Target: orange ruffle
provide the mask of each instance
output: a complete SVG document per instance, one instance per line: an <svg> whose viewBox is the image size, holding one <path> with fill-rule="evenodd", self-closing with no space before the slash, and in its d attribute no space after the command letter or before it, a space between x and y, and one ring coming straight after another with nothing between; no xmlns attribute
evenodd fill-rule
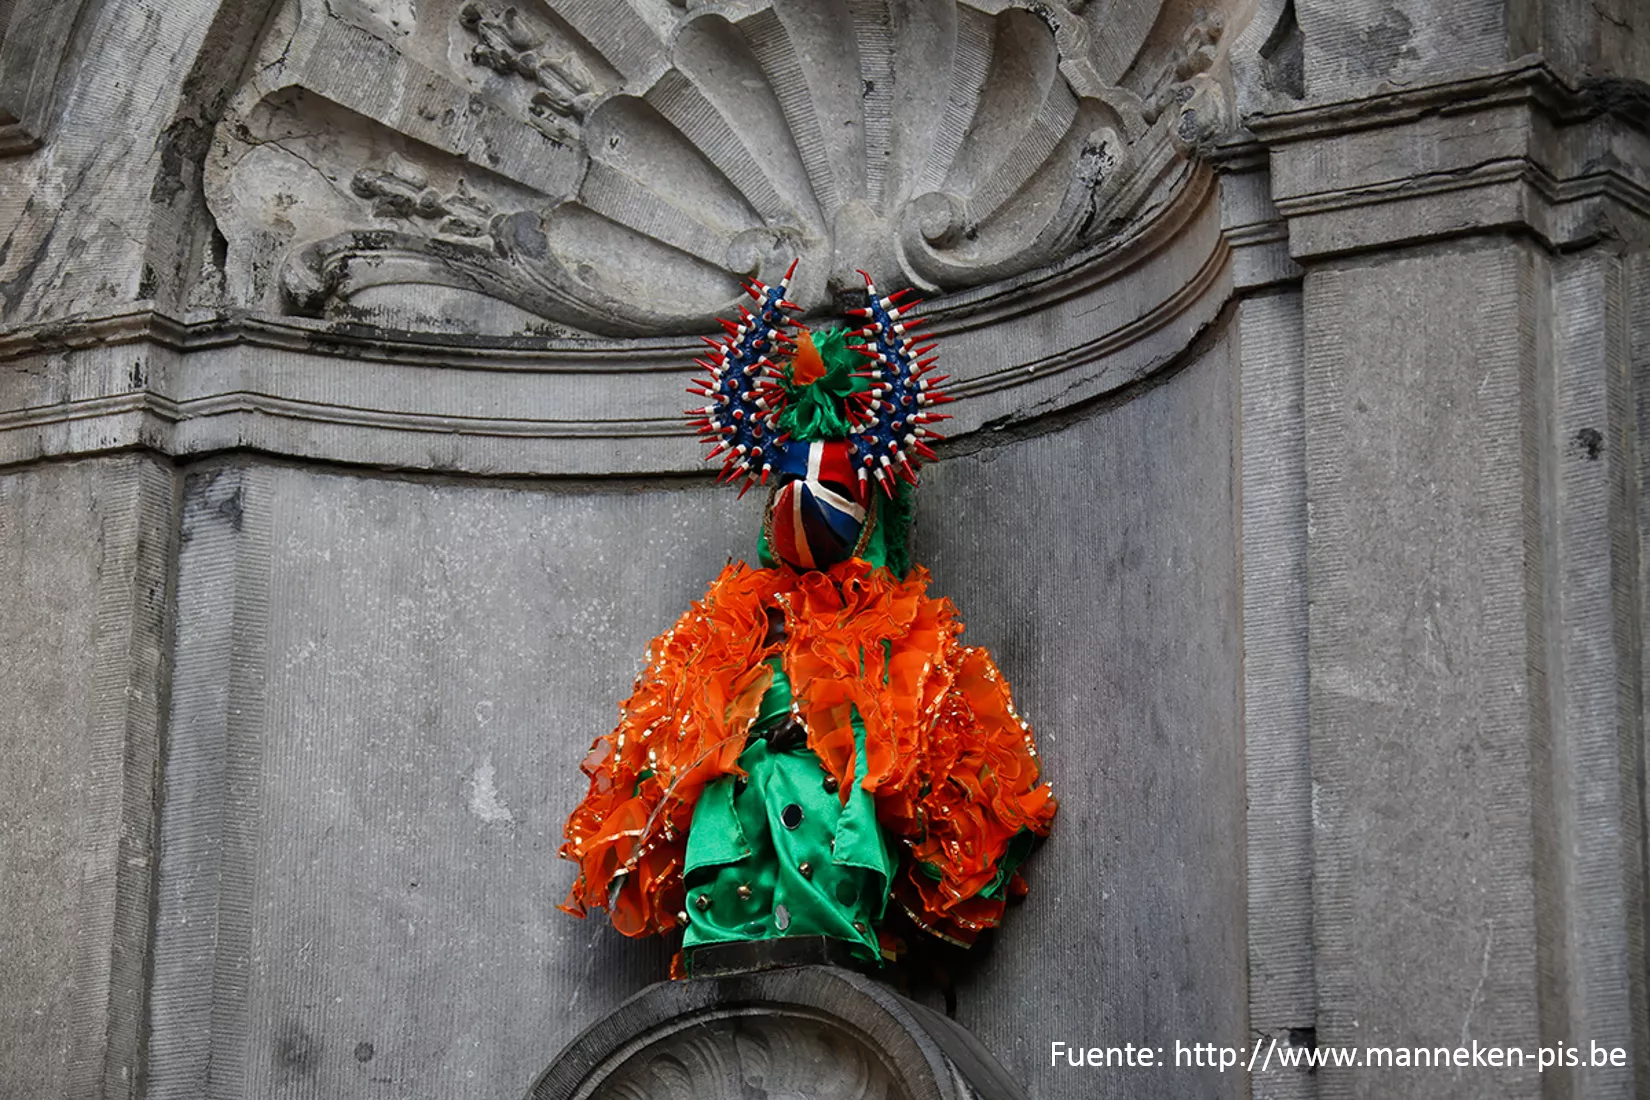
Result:
<svg viewBox="0 0 1650 1100"><path fill-rule="evenodd" d="M681 869L694 805L707 782L741 772L736 763L772 674L767 658L781 655L810 747L843 788L855 781L875 796L879 822L909 850L896 896L921 926L965 943L1000 920L1005 894L1023 891L1023 879L984 898L1013 839L1022 828L1045 836L1057 807L1049 787L1042 783L1032 733L1013 708L1008 685L985 650L958 644L962 627L949 600L927 598L928 574L919 567L903 580L856 559L817 573L730 565L673 628L655 640L616 730L597 741L583 766L591 787L567 823L561 855L579 864L579 875L562 909L582 917L592 907L608 909L615 928L632 937L672 929L683 903ZM786 627L784 641L764 648L770 607L781 609ZM855 775L855 711L866 729L866 775ZM937 881L918 864L939 870Z"/></svg>

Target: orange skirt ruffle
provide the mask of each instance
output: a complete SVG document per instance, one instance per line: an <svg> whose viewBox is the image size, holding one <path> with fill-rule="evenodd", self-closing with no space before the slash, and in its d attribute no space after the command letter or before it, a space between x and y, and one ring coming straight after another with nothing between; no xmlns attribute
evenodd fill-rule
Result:
<svg viewBox="0 0 1650 1100"><path fill-rule="evenodd" d="M1013 707L1008 684L984 649L959 645L961 625L949 600L927 598L928 574L919 567L903 580L855 558L819 573L730 565L673 628L655 640L616 730L596 741L583 766L591 787L567 823L561 855L579 864L579 875L562 909L582 918L589 908L607 908L618 931L636 937L676 927L684 899L681 872L693 807L707 783L740 771L737 761L772 675L767 659L780 655L810 747L845 791L855 781L875 796L879 822L909 853L894 894L921 926L964 944L1000 921L1007 889L990 890L1012 839L1023 829L1045 836L1058 805L1042 781L1032 732ZM866 775L855 775L855 712L866 730ZM784 640L768 645L768 607L784 615ZM1024 882L1015 876L1011 891L1023 894Z"/></svg>

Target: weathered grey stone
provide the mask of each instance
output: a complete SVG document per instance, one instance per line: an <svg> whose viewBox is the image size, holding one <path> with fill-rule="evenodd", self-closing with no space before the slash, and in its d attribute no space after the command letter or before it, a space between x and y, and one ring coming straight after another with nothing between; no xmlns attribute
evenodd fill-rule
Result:
<svg viewBox="0 0 1650 1100"><path fill-rule="evenodd" d="M1297 0L1296 11L1305 44L1305 91L1320 103L1350 100L1389 88L1441 82L1495 67L1520 55L1509 32L1517 8L1536 5L1509 4L1503 0L1468 0L1440 6L1424 0Z"/></svg>
<svg viewBox="0 0 1650 1100"><path fill-rule="evenodd" d="M1312 819L1307 622L1307 505L1301 303L1295 290L1246 299L1238 312L1236 337L1240 351L1241 538L1247 864L1249 1024L1250 1034L1298 1046L1316 1026L1317 1014L1313 968ZM1311 1077L1301 1072L1257 1075L1250 1086L1256 1098L1310 1097Z"/></svg>
<svg viewBox="0 0 1650 1100"><path fill-rule="evenodd" d="M180 321L145 311L33 328L0 337L0 357L11 358L6 407L0 414L0 462L141 446L184 457L242 446L297 457L379 466L489 474L595 474L681 472L699 468L700 451L679 411L700 345L697 337L635 341L528 338L457 338L324 322L197 315ZM1231 279L1216 194L1204 174L1164 212L1168 220L1116 243L1112 249L1012 283L949 296L928 309L958 401L950 435L1032 419L1119 389L1169 364L1220 313ZM1275 251L1274 224L1244 253Z"/></svg>
<svg viewBox="0 0 1650 1100"><path fill-rule="evenodd" d="M727 557L751 555L761 504L697 483L677 489L517 488L421 483L233 466L191 476L184 504L177 665L161 871L151 1072L155 1096L210 1094L241 1080L335 1092L385 1074L449 1096L488 1096L522 1087L532 1065L664 968L664 945L623 941L598 921L584 927L554 911L571 873L554 859L562 819L583 789L577 766L591 738L607 729L647 640L681 613ZM1069 819L1040 857L1035 902L1014 913L988 973L963 991L962 1017L1039 1096L1090 1096L1091 1078L1046 1069L1047 1040L1210 1033L1242 1042L1242 995L1216 978L1241 968L1241 779L1231 671L1236 602L1231 570L1230 357L1223 347L1147 396L1058 433L989 449L937 470L925 493L918 548L971 624L969 641L992 646L1038 730ZM1140 476L1112 482L1118 501L1071 518L1053 507L995 508L1003 488L1133 463ZM1063 926L1091 921L1097 907L1107 948L1097 965L1113 995L1074 1015L1078 962L1043 956ZM1147 460L1138 445L1179 435L1228 459ZM1188 986L1179 1006L1157 1010L1140 961ZM1027 531L1067 531L1086 552L1046 561L1047 536L1027 539ZM1133 623L1108 652L1059 644L1061 636L1109 636ZM465 1037L460 1047L431 1046L416 1036L429 1026ZM1130 701L1123 685L1149 671L1164 687ZM1190 1078L1171 1073L1139 1082L1175 1096ZM1142 926L1185 925L1162 943L1139 943ZM1163 859L1199 869L1187 883L1162 876ZM1171 750L1136 735L1161 728ZM352 1053L363 1042L376 1052L368 1065ZM1190 647L1205 618L1219 628Z"/></svg>
<svg viewBox="0 0 1650 1100"><path fill-rule="evenodd" d="M1538 478L1533 418L1534 324L1537 258L1531 245L1491 242L1430 249L1392 259L1314 270L1307 275L1306 392L1312 735L1319 1044L1387 1045L1471 1042L1535 1045L1540 1039L1535 838L1530 827L1548 765L1537 755L1548 737L1545 698L1529 670L1542 667L1541 640L1521 595L1540 578ZM1455 1084L1463 1096L1535 1095L1540 1081L1519 1070L1477 1072ZM1325 1069L1321 1095L1386 1095L1392 1086L1370 1075ZM1439 949L1417 956L1417 936ZM1450 303L1448 311L1427 311L1429 301Z"/></svg>
<svg viewBox="0 0 1650 1100"><path fill-rule="evenodd" d="M1541 429L1544 527L1551 553L1544 578L1552 766L1550 864L1541 871L1554 925L1546 935L1547 973L1557 980L1543 1009L1548 1032L1581 1035L1630 1053L1622 1066L1583 1067L1574 1074L1576 1091L1587 1096L1630 1092L1650 1064L1646 1047L1645 864L1642 770L1641 620L1637 557L1638 524L1633 363L1630 358L1631 267L1603 249L1552 261L1548 277L1554 318L1559 319L1542 344L1537 398L1553 402Z"/></svg>
<svg viewBox="0 0 1650 1100"><path fill-rule="evenodd" d="M584 790L578 764L595 736L609 729L648 639L672 623L731 554L743 553L753 540L761 504L702 487L504 488L378 480L267 467L229 466L191 476L184 504L176 678L161 868L151 1075L155 1097L369 1091L375 1077L458 1098L521 1092L548 1054L616 1002L665 973L669 950L661 943L624 941L598 920L585 925L554 910L572 880L555 854L564 817Z"/></svg>
<svg viewBox="0 0 1650 1100"><path fill-rule="evenodd" d="M965 1029L860 974L833 967L792 966L654 984L582 1033L556 1056L528 1093L528 1100L647 1097L662 1100L748 1100L805 1096L831 1100L1024 1100L1026 1095Z"/></svg>
<svg viewBox="0 0 1650 1100"><path fill-rule="evenodd" d="M59 82L59 74L75 23L84 5L77 0L41 5L8 1L0 5L0 156L25 152L42 144L50 125Z"/></svg>
<svg viewBox="0 0 1650 1100"><path fill-rule="evenodd" d="M750 538L760 504L712 492L676 414L695 333L753 271L769 279L802 254L800 298L821 317L839 309L853 269L943 291L928 307L960 400L943 460L926 473L918 552L1004 667L1043 739L1065 812L1032 871L1037 890L990 947L954 969L959 1016L1036 1095L1627 1095L1650 1079L1645 949L1644 625L1650 581L1649 35L1636 1L1253 0L1211 3L564 0L186 0L0 6L0 552L14 581L3 626L13 772L0 799L0 985L0 1085L41 1096L346 1096L399 1086L460 1096L519 1094L553 1048L662 972L669 944L634 944L549 912L567 878L551 856L584 743L607 727L641 649ZM1543 1075L1445 1070L1075 1071L1046 1065L1046 1043L1455 1043L1465 1039L1624 1046L1629 1064Z"/></svg>
<svg viewBox="0 0 1650 1100"><path fill-rule="evenodd" d="M1126 225L1173 187L1166 163L1198 142L1186 133L1224 126L1227 98L1211 75L1223 21L1218 15L1144 26L1115 46L1153 59L1135 75L1146 103L1100 75L1090 59L1091 25L1058 4L947 3L907 6L784 2L666 13L647 3L596 4L565 0L538 12L474 0L369 14L308 0L283 4L222 124L206 171L212 211L228 242L227 293L236 305L319 316L417 319L410 327L472 331L485 318L513 330L643 334L703 328L734 307L744 277L776 283L796 256L803 260L789 297L812 312L863 286L857 273L930 290L970 287L1043 266ZM363 64L382 74L374 83L352 78ZM288 253L278 269L267 261L272 249Z"/></svg>
<svg viewBox="0 0 1650 1100"><path fill-rule="evenodd" d="M1174 1054L1173 1039L1244 1045L1246 1005L1241 989L1221 978L1244 968L1244 772L1240 706L1233 402L1237 378L1230 333L1226 333L1170 380L1056 433L947 460L924 474L915 553L961 610L967 643L988 646L1013 686L1018 707L1036 729L1046 771L1062 804L1057 824L1030 867L1032 894L1008 919L989 951L959 967L958 1017L1032 1094L1042 1098L1236 1096L1246 1087L1240 1076L1196 1069L1081 1069L1049 1065L1052 1040L1082 1047L1143 1043ZM1064 483L1070 494L1043 491Z"/></svg>
<svg viewBox="0 0 1650 1100"><path fill-rule="evenodd" d="M0 774L0 989L0 1092L7 1096L140 1096L160 733L167 682L174 516L171 472L147 459L126 457L13 471L0 476L0 569L8 579L0 622L0 666L5 669L0 746L8 763Z"/></svg>
<svg viewBox="0 0 1650 1100"><path fill-rule="evenodd" d="M1297 260L1426 239L1517 227L1560 249L1620 237L1642 246L1650 236L1645 220L1650 183L1650 114L1602 110L1598 91L1570 87L1544 65L1523 61L1444 85L1394 89L1346 103L1313 104L1249 119L1250 128L1274 146L1272 192L1279 212L1290 220L1290 251Z"/></svg>

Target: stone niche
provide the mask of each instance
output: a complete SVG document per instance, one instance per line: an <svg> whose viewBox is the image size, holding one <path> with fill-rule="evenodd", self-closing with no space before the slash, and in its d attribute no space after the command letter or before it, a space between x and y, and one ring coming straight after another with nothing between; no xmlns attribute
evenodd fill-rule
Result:
<svg viewBox="0 0 1650 1100"><path fill-rule="evenodd" d="M1242 783L1234 500L1235 293L1295 278L1280 229L1251 178L1224 190L1208 154L1233 114L1231 45L1252 38L1250 6L993 0L280 0L55 6L78 27L35 120L0 161L8 242L0 263L0 548L17 578L0 643L34 705L0 716L0 746L21 755L51 728L55 755L0 778L0 822L33 845L0 870L36 901L0 935L0 1036L0 1074L41 1098L422 1095L481 1100L520 1094L566 1048L537 1095L807 1094L809 1066L841 1069L843 1097L1083 1096L1089 1082L1053 1076L1027 1035L1243 1038ZM570 874L554 853L591 738L609 728L643 651L731 556L751 557L761 503L714 487L679 411L701 337L738 304L743 278L774 281L799 258L794 298L818 322L861 300L863 279L920 289L957 398L947 454L925 472L915 553L1012 679L1064 804L1030 903L958 978L956 1023L850 974L798 970L658 987L674 945L632 941L554 912ZM45 33L15 5L0 60ZM74 547L37 569L41 544Z"/></svg>
<svg viewBox="0 0 1650 1100"><path fill-rule="evenodd" d="M990 1095L946 1024L849 976L739 975L654 989L675 948L556 913L572 872L554 856L591 738L609 729L643 652L731 557L750 557L762 503L715 486L680 412L694 357L750 277L773 282L795 258L808 321L839 317L864 285L917 288L958 402L919 496L915 554L1013 684L1063 806L1022 906L954 978L956 1018L1013 1080L1043 1100L1436 1096L1440 1079L1189 1069L1105 1077L1049 1065L1049 1043L1432 1044L1441 1036L1533 1047L1558 1035L1631 1049L1632 1065L1579 1076L1461 1075L1452 1096L1627 1095L1650 1078L1644 923L1644 623L1650 620L1650 121L1650 16L1637 0L58 0L0 0L0 604L0 841L0 1094L145 1100L410 1096L489 1100L542 1090L805 1090L775 1064L838 1066L848 1094Z"/></svg>

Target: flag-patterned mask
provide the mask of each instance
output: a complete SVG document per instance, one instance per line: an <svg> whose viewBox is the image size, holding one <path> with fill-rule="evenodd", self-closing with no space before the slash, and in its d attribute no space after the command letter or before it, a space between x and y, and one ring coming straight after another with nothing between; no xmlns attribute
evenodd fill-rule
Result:
<svg viewBox="0 0 1650 1100"><path fill-rule="evenodd" d="M867 504L853 474L848 444L840 439L793 444L785 448L777 486L769 508L767 532L772 553L797 570L823 569L857 555L869 530Z"/></svg>
<svg viewBox="0 0 1650 1100"><path fill-rule="evenodd" d="M918 466L934 457L928 441L940 438L929 425L946 417L933 407L952 400L937 389L945 377L933 374L935 343L918 346L914 332L924 320L903 318L918 302L901 291L882 298L866 273L867 305L850 312L862 322L857 329L808 330L787 314L798 308L785 297L796 263L773 288L756 280L747 286L756 311L741 306L739 321L723 320L726 339L705 339L712 349L709 359L695 360L710 377L695 379L690 391L710 403L688 412L703 439L715 444L708 458L723 457L722 481L743 480L742 494L754 484L774 484L765 527L772 553L797 570L821 569L859 554L876 521L878 495L892 501L900 479L915 485Z"/></svg>

